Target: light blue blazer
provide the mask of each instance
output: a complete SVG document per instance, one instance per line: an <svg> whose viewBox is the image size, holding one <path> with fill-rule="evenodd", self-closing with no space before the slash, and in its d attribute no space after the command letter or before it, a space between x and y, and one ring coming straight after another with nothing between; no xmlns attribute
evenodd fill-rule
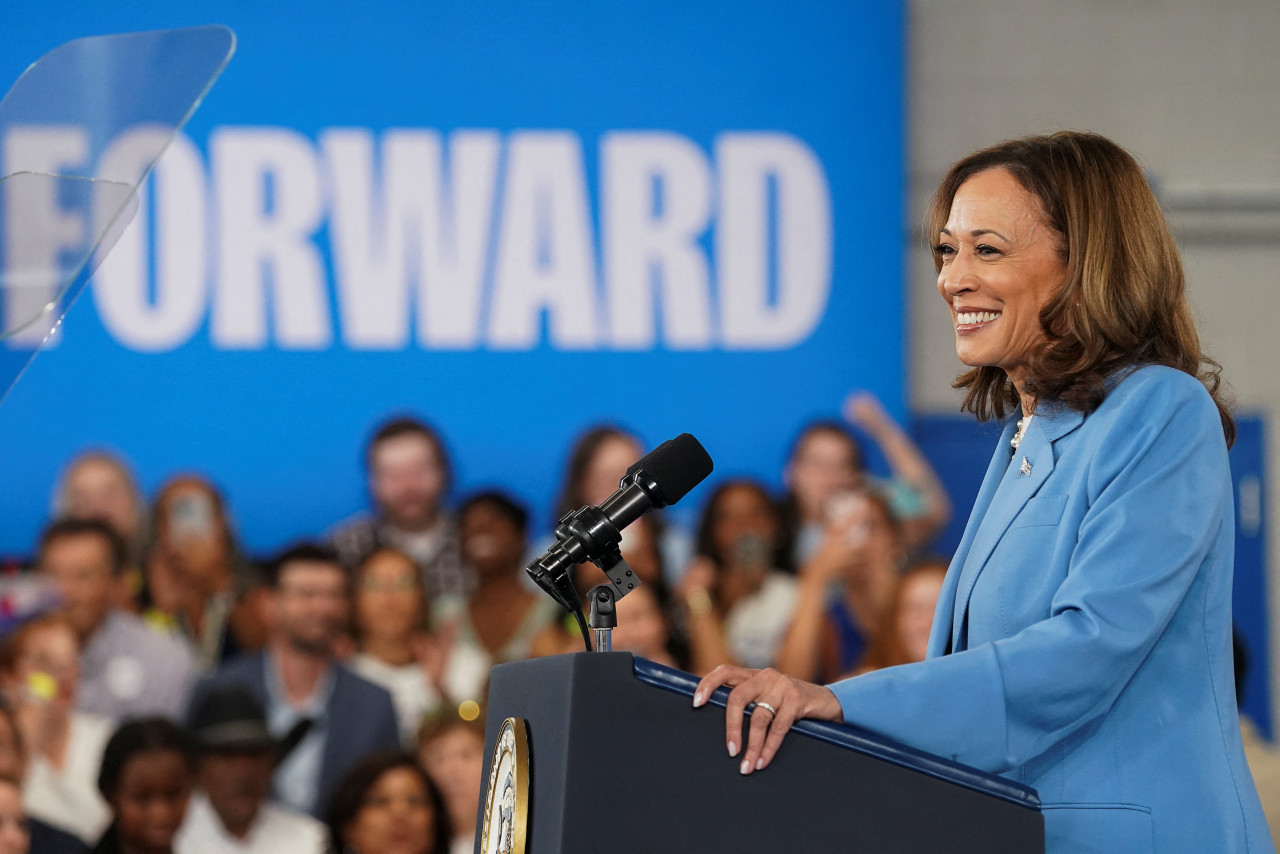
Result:
<svg viewBox="0 0 1280 854"><path fill-rule="evenodd" d="M1242 749L1234 694L1231 634L1234 516L1227 452L1218 414L1204 387L1193 377L1167 367L1144 367L1117 381L1099 409L1087 416L1059 405L1041 404L1017 452L1010 457L1011 423L1005 428L941 592L926 660L832 684L848 723L1035 787L1043 801L1048 854L1175 852L1270 852L1274 850Z"/></svg>

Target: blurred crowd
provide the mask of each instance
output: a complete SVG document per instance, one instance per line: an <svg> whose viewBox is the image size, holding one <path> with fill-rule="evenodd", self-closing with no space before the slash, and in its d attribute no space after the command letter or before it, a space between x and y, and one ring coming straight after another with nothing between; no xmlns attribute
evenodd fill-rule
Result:
<svg viewBox="0 0 1280 854"><path fill-rule="evenodd" d="M499 663L584 649L576 623L529 581L523 567L550 543L555 518L537 524L517 499L497 488L451 501L451 463L444 437L422 420L399 416L374 427L364 452L371 507L263 561L241 549L214 473L173 477L147 502L121 456L89 450L69 462L55 491L55 511L25 567L8 570L0 587L0 854L29 851L334 852L441 854L473 850L485 749L484 709L489 669ZM776 669L816 682L921 659L947 561L927 551L951 512L946 494L919 450L872 396L856 392L845 402L843 418L803 425L790 451L779 496L758 480L721 476L707 484L697 529L685 532L657 511L626 528L620 549L643 583L619 602L613 648L700 674L725 661ZM567 453L555 517L607 498L646 448L623 428L603 424L579 436ZM888 469L875 477L864 466L863 442L875 443ZM584 564L575 574L582 593L605 579L597 568Z"/></svg>

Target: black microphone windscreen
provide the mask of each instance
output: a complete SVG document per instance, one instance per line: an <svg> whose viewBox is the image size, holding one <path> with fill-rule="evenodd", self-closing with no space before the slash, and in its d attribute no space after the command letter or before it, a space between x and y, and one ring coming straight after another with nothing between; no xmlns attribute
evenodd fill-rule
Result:
<svg viewBox="0 0 1280 854"><path fill-rule="evenodd" d="M713 460L697 439L690 434L684 433L661 444L627 470L630 476L640 469L658 486L659 498L667 505L676 503L713 471Z"/></svg>

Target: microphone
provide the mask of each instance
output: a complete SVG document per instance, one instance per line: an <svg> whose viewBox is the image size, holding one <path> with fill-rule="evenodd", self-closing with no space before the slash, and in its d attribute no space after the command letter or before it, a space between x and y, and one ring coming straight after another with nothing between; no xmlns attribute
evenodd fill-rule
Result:
<svg viewBox="0 0 1280 854"><path fill-rule="evenodd" d="M598 506L589 505L568 513L560 519L555 531L556 543L527 566L527 572L549 595L571 612L581 612L581 601L570 574L572 567L588 560L603 568L620 597L640 583L629 570L615 578L608 571L622 560L619 548L622 529L651 509L665 507L677 502L712 472L713 462L703 446L690 434L684 433L663 443L629 468L620 482L618 490Z"/></svg>

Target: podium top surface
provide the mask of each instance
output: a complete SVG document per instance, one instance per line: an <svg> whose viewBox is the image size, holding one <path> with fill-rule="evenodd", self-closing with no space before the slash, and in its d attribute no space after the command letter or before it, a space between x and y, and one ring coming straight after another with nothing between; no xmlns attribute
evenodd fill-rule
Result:
<svg viewBox="0 0 1280 854"><path fill-rule="evenodd" d="M799 720L792 726L792 730L827 743L874 757L902 767L1025 807L1038 810L1041 804L1038 794L1034 789L996 775L989 773L921 751L852 726L813 720ZM634 661L634 672L638 680L655 687L692 698L699 679L693 675L637 657ZM714 692L708 702L723 708L727 702L729 688L721 687Z"/></svg>

